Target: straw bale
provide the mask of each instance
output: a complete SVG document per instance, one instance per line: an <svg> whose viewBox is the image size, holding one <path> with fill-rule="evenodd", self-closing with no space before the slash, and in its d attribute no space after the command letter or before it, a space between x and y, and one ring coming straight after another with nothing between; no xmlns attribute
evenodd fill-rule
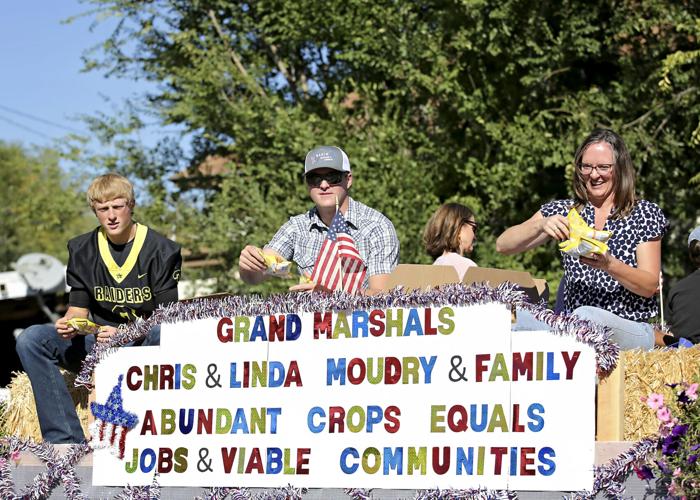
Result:
<svg viewBox="0 0 700 500"><path fill-rule="evenodd" d="M22 438L30 438L38 442L43 441L39 425L32 388L28 376L23 372L13 372L13 377L8 387L10 391L10 396L5 413L5 419L3 423L3 431L7 434L14 434ZM63 376L76 407L77 413L86 436L88 436L88 400L89 392L84 388L75 388L74 383L76 375L70 372L61 370Z"/></svg>
<svg viewBox="0 0 700 500"><path fill-rule="evenodd" d="M636 441L655 434L658 430L658 421L655 414L641 399L652 393L664 394L664 401L675 401L675 391L666 385L686 381L696 381L700 364L700 346L695 346L691 348L663 349L648 351L633 350L621 352L625 369L625 390L624 441Z"/></svg>

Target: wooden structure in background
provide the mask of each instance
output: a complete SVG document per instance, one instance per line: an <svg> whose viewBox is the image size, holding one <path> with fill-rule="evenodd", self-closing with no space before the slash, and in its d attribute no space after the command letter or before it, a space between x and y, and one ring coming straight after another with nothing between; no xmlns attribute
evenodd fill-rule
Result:
<svg viewBox="0 0 700 500"><path fill-rule="evenodd" d="M623 441L624 435L625 403L625 390L624 377L625 375L624 358L621 354L617 367L607 378L600 380L597 388L596 409L596 441Z"/></svg>

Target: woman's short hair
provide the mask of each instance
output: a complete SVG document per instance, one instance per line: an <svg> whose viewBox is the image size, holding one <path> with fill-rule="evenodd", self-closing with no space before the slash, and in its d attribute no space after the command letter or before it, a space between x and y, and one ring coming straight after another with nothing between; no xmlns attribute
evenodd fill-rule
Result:
<svg viewBox="0 0 700 500"><path fill-rule="evenodd" d="M93 180L87 191L87 201L92 209L95 203L101 203L120 198L126 199L128 205L132 205L134 201L134 191L133 186L129 180L119 174L113 173L109 173L100 176Z"/></svg>
<svg viewBox="0 0 700 500"><path fill-rule="evenodd" d="M575 169L573 180L575 207L580 210L589 201L584 178L579 169L584 154L588 147L594 144L603 142L608 144L612 147L614 164L613 171L613 185L615 205L611 214L612 218L620 218L629 215L634 207L636 201L635 188L635 169L629 152L622 138L612 130L606 129L594 129L583 141L576 150L574 158Z"/></svg>
<svg viewBox="0 0 700 500"><path fill-rule="evenodd" d="M691 262L696 269L700 269L700 240L692 240L688 248L688 254Z"/></svg>
<svg viewBox="0 0 700 500"><path fill-rule="evenodd" d="M474 218L474 212L469 208L463 205L456 203L447 203L439 207L426 224L423 235L423 243L428 254L433 258L437 258L445 252L455 252L459 253L460 239L460 231L463 225Z"/></svg>

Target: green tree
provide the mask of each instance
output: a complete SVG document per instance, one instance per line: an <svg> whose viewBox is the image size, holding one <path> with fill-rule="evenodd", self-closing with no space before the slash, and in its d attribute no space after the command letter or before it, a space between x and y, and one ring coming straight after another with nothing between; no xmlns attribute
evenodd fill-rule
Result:
<svg viewBox="0 0 700 500"><path fill-rule="evenodd" d="M23 254L37 252L53 255L63 262L67 261L67 242L69 238L86 231L95 225L94 218L89 212L80 180L72 178L60 168L58 151L43 148L35 153L29 152L19 145L0 142L0 171L2 175L0 186L0 197L3 201L0 212L0 271L10 270L12 264Z"/></svg>
<svg viewBox="0 0 700 500"><path fill-rule="evenodd" d="M506 227L529 217L544 201L568 195L574 148L594 126L617 129L628 142L638 169L640 195L660 204L671 220L670 234L664 241L664 265L672 276L681 276L684 259L682 237L698 218L699 191L688 183L698 172L697 129L700 115L698 45L700 6L696 3L653 0L607 2L502 0L396 2L392 1L331 0L320 5L311 0L193 1L92 0L98 16L115 16L119 22L111 37L86 59L87 68L159 83L141 105L166 125L178 124L192 140L193 153L186 163L194 166L211 153L231 159L229 172L221 183L171 197L170 210L184 200L199 199L187 222L178 225L178 234L195 235L194 243L214 249L226 259L222 269L231 270L244 243L264 244L285 218L309 206L299 175L305 151L319 144L340 144L348 153L356 177L353 196L386 213L393 220L402 243L402 262L429 262L420 245L422 227L439 203L450 200L471 204L484 228L474 257L480 265L526 269L555 283L562 274L554 245L512 258L495 254L494 238ZM126 143L120 164L157 184L184 166L166 145L148 155ZM122 126L109 117L94 120L94 130L108 140L140 126L130 113ZM246 290L230 274L219 274L228 290Z"/></svg>

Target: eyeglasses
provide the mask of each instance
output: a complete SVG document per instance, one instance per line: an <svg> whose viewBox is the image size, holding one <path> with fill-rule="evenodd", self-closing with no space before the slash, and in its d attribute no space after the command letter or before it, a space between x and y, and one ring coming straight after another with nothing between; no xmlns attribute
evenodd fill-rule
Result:
<svg viewBox="0 0 700 500"><path fill-rule="evenodd" d="M599 174L606 174L610 172L613 168L613 164L598 164L596 165L584 163L579 163L578 167L581 173L585 175L591 174L594 168Z"/></svg>
<svg viewBox="0 0 700 500"><path fill-rule="evenodd" d="M468 220L464 220L464 224L466 224L472 227L473 231L474 234L476 235L479 225L476 221Z"/></svg>
<svg viewBox="0 0 700 500"><path fill-rule="evenodd" d="M324 174L316 173L310 173L306 175L306 181L309 186L314 187L319 187L324 180L330 185L336 185L342 182L342 181L346 173L337 171L333 171Z"/></svg>

